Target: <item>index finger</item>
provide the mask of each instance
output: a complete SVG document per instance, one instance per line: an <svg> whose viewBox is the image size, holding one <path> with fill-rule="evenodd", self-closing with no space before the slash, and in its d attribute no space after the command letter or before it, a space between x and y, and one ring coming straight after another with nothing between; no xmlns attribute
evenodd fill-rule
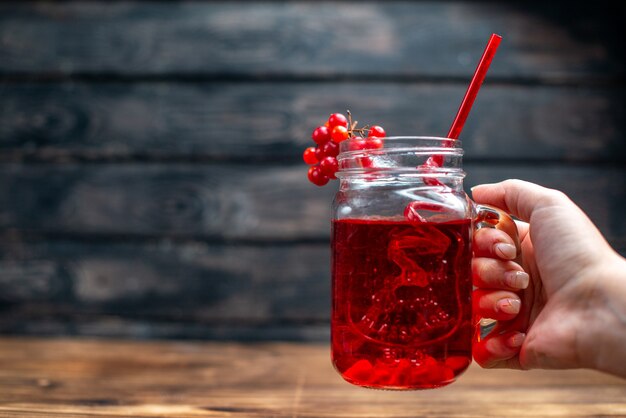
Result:
<svg viewBox="0 0 626 418"><path fill-rule="evenodd" d="M511 214L524 221L528 222L533 211L538 208L554 205L557 198L561 193L555 190L546 188L532 183L520 180L506 180L499 183L478 185L471 189L473 198L476 202L495 206Z"/></svg>

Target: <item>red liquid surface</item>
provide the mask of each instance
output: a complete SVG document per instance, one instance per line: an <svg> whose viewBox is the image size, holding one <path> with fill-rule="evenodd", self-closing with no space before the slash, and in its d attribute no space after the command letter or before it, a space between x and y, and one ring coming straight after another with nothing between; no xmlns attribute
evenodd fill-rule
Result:
<svg viewBox="0 0 626 418"><path fill-rule="evenodd" d="M351 383L362 386L387 389L415 389L432 388L449 384L468 367L471 361L471 346L473 331L471 309L471 253L470 244L471 222L466 220L443 223L414 222L371 219L342 219L333 222L333 292L331 334L333 363L344 379Z"/></svg>

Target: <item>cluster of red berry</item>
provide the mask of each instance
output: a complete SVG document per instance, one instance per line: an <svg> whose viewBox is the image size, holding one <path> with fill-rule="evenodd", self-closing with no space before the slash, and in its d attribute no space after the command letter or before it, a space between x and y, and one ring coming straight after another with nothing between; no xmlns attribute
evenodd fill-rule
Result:
<svg viewBox="0 0 626 418"><path fill-rule="evenodd" d="M308 178L310 182L318 186L322 186L328 183L330 179L336 179L335 173L339 170L337 159L339 152L339 144L350 138L349 150L379 149L383 147L383 139L387 135L381 126L357 128L357 122L352 122L350 111L347 117L340 113L331 114L327 122L313 131L312 139L318 145L306 148L303 154L304 162L311 166L308 171Z"/></svg>

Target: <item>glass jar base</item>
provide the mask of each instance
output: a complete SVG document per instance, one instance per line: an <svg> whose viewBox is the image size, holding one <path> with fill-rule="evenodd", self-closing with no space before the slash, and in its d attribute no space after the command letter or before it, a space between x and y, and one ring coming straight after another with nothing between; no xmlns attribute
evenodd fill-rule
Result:
<svg viewBox="0 0 626 418"><path fill-rule="evenodd" d="M340 370L335 362L335 367L344 380L354 385L372 389L391 390L414 390L433 389L451 384L468 368L471 361L471 357L455 356L442 361L438 361L431 357L420 363L413 362L406 359L390 362L377 361L373 363L366 359L357 360L344 370Z"/></svg>
<svg viewBox="0 0 626 418"><path fill-rule="evenodd" d="M382 386L364 385L348 380L344 378L347 382L352 384L366 389L370 389L386 391L415 391L424 390L435 389L447 386L455 382L456 378L452 380L436 384L432 384L425 386Z"/></svg>

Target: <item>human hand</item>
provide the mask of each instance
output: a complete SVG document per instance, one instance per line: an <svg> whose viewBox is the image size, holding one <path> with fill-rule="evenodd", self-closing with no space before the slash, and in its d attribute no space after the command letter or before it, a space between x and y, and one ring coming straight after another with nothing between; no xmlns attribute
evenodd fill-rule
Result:
<svg viewBox="0 0 626 418"><path fill-rule="evenodd" d="M474 346L474 358L482 367L535 368L595 368L626 377L626 261L614 252L587 216L563 193L520 180L508 180L501 183L478 186L472 189L475 202L496 206L522 220L517 222L521 247L521 257L517 258L511 237L499 230L484 228L477 231L474 238L473 281L477 288L474 293L474 308L478 315L499 320L494 330Z"/></svg>

